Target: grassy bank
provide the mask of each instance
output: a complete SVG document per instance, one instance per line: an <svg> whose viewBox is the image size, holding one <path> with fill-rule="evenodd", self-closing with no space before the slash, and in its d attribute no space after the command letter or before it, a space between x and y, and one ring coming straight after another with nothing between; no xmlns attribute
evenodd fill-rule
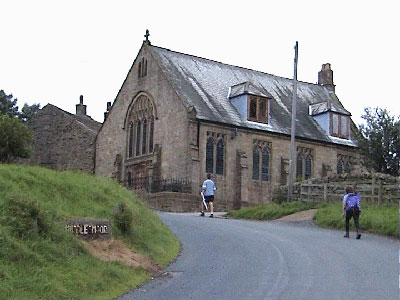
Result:
<svg viewBox="0 0 400 300"><path fill-rule="evenodd" d="M342 216L342 209L341 203L304 203L300 201L294 201L294 202L278 204L273 203L245 208L235 211L230 211L227 215L228 217L258 220L273 220L301 211L314 208L318 209L314 219L315 223L319 226L327 228L344 229L344 220ZM367 231L372 233L397 237L399 234L399 220L398 205L387 206L381 205L363 204L360 219L360 225L363 231ZM354 230L354 223L352 219L350 223L350 228Z"/></svg>
<svg viewBox="0 0 400 300"><path fill-rule="evenodd" d="M232 211L228 212L227 217L238 218L259 220L273 220L278 219L284 216L292 214L301 211L316 208L316 204L310 203L306 203L299 201L293 201L293 202L278 204L272 203L250 207L239 209L241 210Z"/></svg>
<svg viewBox="0 0 400 300"><path fill-rule="evenodd" d="M152 275L142 269L134 269L115 262L103 262L91 256L72 235L65 231L64 219L82 217L108 219L113 221L113 236L124 241L130 248L149 257L159 265L165 266L179 253L179 242L155 214L129 192L114 182L89 175L70 172L57 172L37 167L26 167L0 164L0 299L110 299L120 295L148 279ZM120 203L125 203L133 217L127 233L122 233L116 225L113 212Z"/></svg>
<svg viewBox="0 0 400 300"><path fill-rule="evenodd" d="M399 219L398 206L396 205L387 206L383 205L380 206L371 204L362 204L362 211L360 217L360 226L362 230L377 234L392 236L397 237L399 234ZM321 207L317 212L314 218L315 223L319 226L327 228L344 229L344 219L342 216L342 209L340 203L336 204L331 204ZM350 228L354 230L354 221L350 220Z"/></svg>

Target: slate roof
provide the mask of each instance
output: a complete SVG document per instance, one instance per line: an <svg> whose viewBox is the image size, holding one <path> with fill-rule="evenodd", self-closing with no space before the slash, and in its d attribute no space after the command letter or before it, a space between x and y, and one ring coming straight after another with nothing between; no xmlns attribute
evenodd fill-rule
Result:
<svg viewBox="0 0 400 300"><path fill-rule="evenodd" d="M240 95L247 94L265 97L266 98L273 98L270 94L265 91L261 91L250 82L246 82L236 85L232 86L229 93L229 97L230 99Z"/></svg>
<svg viewBox="0 0 400 300"><path fill-rule="evenodd" d="M261 130L281 134L290 135L291 125L291 111L293 80L249 69L243 68L173 51L152 45L148 45L153 56L158 62L160 67L187 108L192 107L196 109L198 119L203 120L228 124L234 126ZM309 105L329 101L333 106L345 110L336 95L323 86L298 81L297 92L296 137L349 146L356 146L355 141L339 139L332 139L309 114ZM245 83L251 83L249 91L255 91L272 98L270 102L270 115L269 124L265 124L244 120L229 99L231 88L238 85L238 92L247 88Z"/></svg>
<svg viewBox="0 0 400 300"><path fill-rule="evenodd" d="M50 103L46 105L38 112L43 112L47 110L54 110L62 114L68 118L69 118L76 121L78 125L83 128L83 129L88 130L96 134L97 134L100 129L102 124L101 123L96 121L89 116L79 116L75 115L63 110L60 108ZM41 114L37 114L38 116Z"/></svg>
<svg viewBox="0 0 400 300"><path fill-rule="evenodd" d="M313 117L314 116L327 112L331 112L330 111L349 116L351 116L350 112L347 111L347 110L335 103L331 103L327 101L328 102L322 102L310 105L310 113Z"/></svg>

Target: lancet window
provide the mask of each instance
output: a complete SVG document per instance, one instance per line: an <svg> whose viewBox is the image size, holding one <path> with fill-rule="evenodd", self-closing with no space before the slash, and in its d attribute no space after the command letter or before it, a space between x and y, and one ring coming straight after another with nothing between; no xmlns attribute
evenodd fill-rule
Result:
<svg viewBox="0 0 400 300"><path fill-rule="evenodd" d="M296 176L297 180L308 179L312 177L313 175L313 154L311 149L300 147L299 146L297 150L296 169Z"/></svg>
<svg viewBox="0 0 400 300"><path fill-rule="evenodd" d="M154 149L154 120L155 120L153 104L148 97L144 95L140 95L134 102L128 116L128 120L129 128L128 126L127 151L127 158L139 157L147 154L151 154Z"/></svg>
<svg viewBox="0 0 400 300"><path fill-rule="evenodd" d="M206 173L214 173L218 175L224 175L225 153L225 134L209 132L207 132L208 137L207 139L205 152L206 156Z"/></svg>
<svg viewBox="0 0 400 300"><path fill-rule="evenodd" d="M253 155L253 167L252 180L258 180L265 181L269 181L270 159L270 151L271 143L264 141L254 140Z"/></svg>

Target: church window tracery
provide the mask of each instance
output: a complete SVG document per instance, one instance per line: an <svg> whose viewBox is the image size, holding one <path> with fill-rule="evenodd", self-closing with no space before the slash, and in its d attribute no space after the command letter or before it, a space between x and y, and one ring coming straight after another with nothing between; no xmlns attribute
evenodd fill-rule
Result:
<svg viewBox="0 0 400 300"><path fill-rule="evenodd" d="M138 157L143 155L150 154L154 151L154 129L155 111L152 103L146 95L142 94L134 100L129 112L127 116L127 121L130 125L128 130L127 143L127 157L129 158Z"/></svg>
<svg viewBox="0 0 400 300"><path fill-rule="evenodd" d="M137 123L136 128L136 154L134 155L139 156L140 154L140 149L141 133L141 123L140 119Z"/></svg>
<svg viewBox="0 0 400 300"><path fill-rule="evenodd" d="M270 159L270 153L271 143L264 141L254 140L253 155L253 170L252 179L254 180L269 181Z"/></svg>
<svg viewBox="0 0 400 300"><path fill-rule="evenodd" d="M224 144L222 140L219 140L217 144L216 155L216 174L223 174L224 166Z"/></svg>
<svg viewBox="0 0 400 300"><path fill-rule="evenodd" d="M223 175L225 167L224 165L225 161L225 147L226 141L225 139L226 135L221 133L207 132L207 136L206 151L206 173L214 173L218 175Z"/></svg>
<svg viewBox="0 0 400 300"><path fill-rule="evenodd" d="M153 138L154 132L154 117L151 117L150 122L150 126L149 143L149 151L150 153L153 152L154 142Z"/></svg>
<svg viewBox="0 0 400 300"><path fill-rule="evenodd" d="M296 176L297 180L308 179L312 177L313 173L313 157L312 150L308 148L298 147L297 149L296 170Z"/></svg>
<svg viewBox="0 0 400 300"><path fill-rule="evenodd" d="M258 146L255 146L253 149L253 172L252 179L254 180L258 180L259 178L259 160L260 162L259 156L260 158Z"/></svg>
<svg viewBox="0 0 400 300"><path fill-rule="evenodd" d="M342 174L344 173L351 174L352 166L352 160L354 159L353 157L348 155L338 154L337 159L337 174Z"/></svg>
<svg viewBox="0 0 400 300"><path fill-rule="evenodd" d="M134 142L134 127L132 121L129 126L129 138L128 153L128 157L132 157L133 156L134 148L133 150Z"/></svg>
<svg viewBox="0 0 400 300"><path fill-rule="evenodd" d="M261 177L262 181L268 181L269 179L269 152L268 148L264 148L262 152L262 160Z"/></svg>
<svg viewBox="0 0 400 300"><path fill-rule="evenodd" d="M213 173L213 169L214 161L213 157L214 151L214 143L212 138L210 138L207 140L206 151L206 172L209 173Z"/></svg>
<svg viewBox="0 0 400 300"><path fill-rule="evenodd" d="M142 137L142 155L146 154L147 150L147 139L146 141L147 135L147 121L145 117L143 120L143 128L142 132L143 130Z"/></svg>
<svg viewBox="0 0 400 300"><path fill-rule="evenodd" d="M307 179L311 178L312 172L312 159L310 154L308 154L305 158L305 167L304 178Z"/></svg>

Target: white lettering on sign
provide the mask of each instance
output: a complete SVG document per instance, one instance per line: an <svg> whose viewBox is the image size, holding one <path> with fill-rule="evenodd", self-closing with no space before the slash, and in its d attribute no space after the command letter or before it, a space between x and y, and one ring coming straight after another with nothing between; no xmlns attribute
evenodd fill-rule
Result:
<svg viewBox="0 0 400 300"><path fill-rule="evenodd" d="M69 232L76 234L83 235L94 234L98 233L103 234L108 234L108 226L106 225L98 225L80 224L66 224L65 229Z"/></svg>

